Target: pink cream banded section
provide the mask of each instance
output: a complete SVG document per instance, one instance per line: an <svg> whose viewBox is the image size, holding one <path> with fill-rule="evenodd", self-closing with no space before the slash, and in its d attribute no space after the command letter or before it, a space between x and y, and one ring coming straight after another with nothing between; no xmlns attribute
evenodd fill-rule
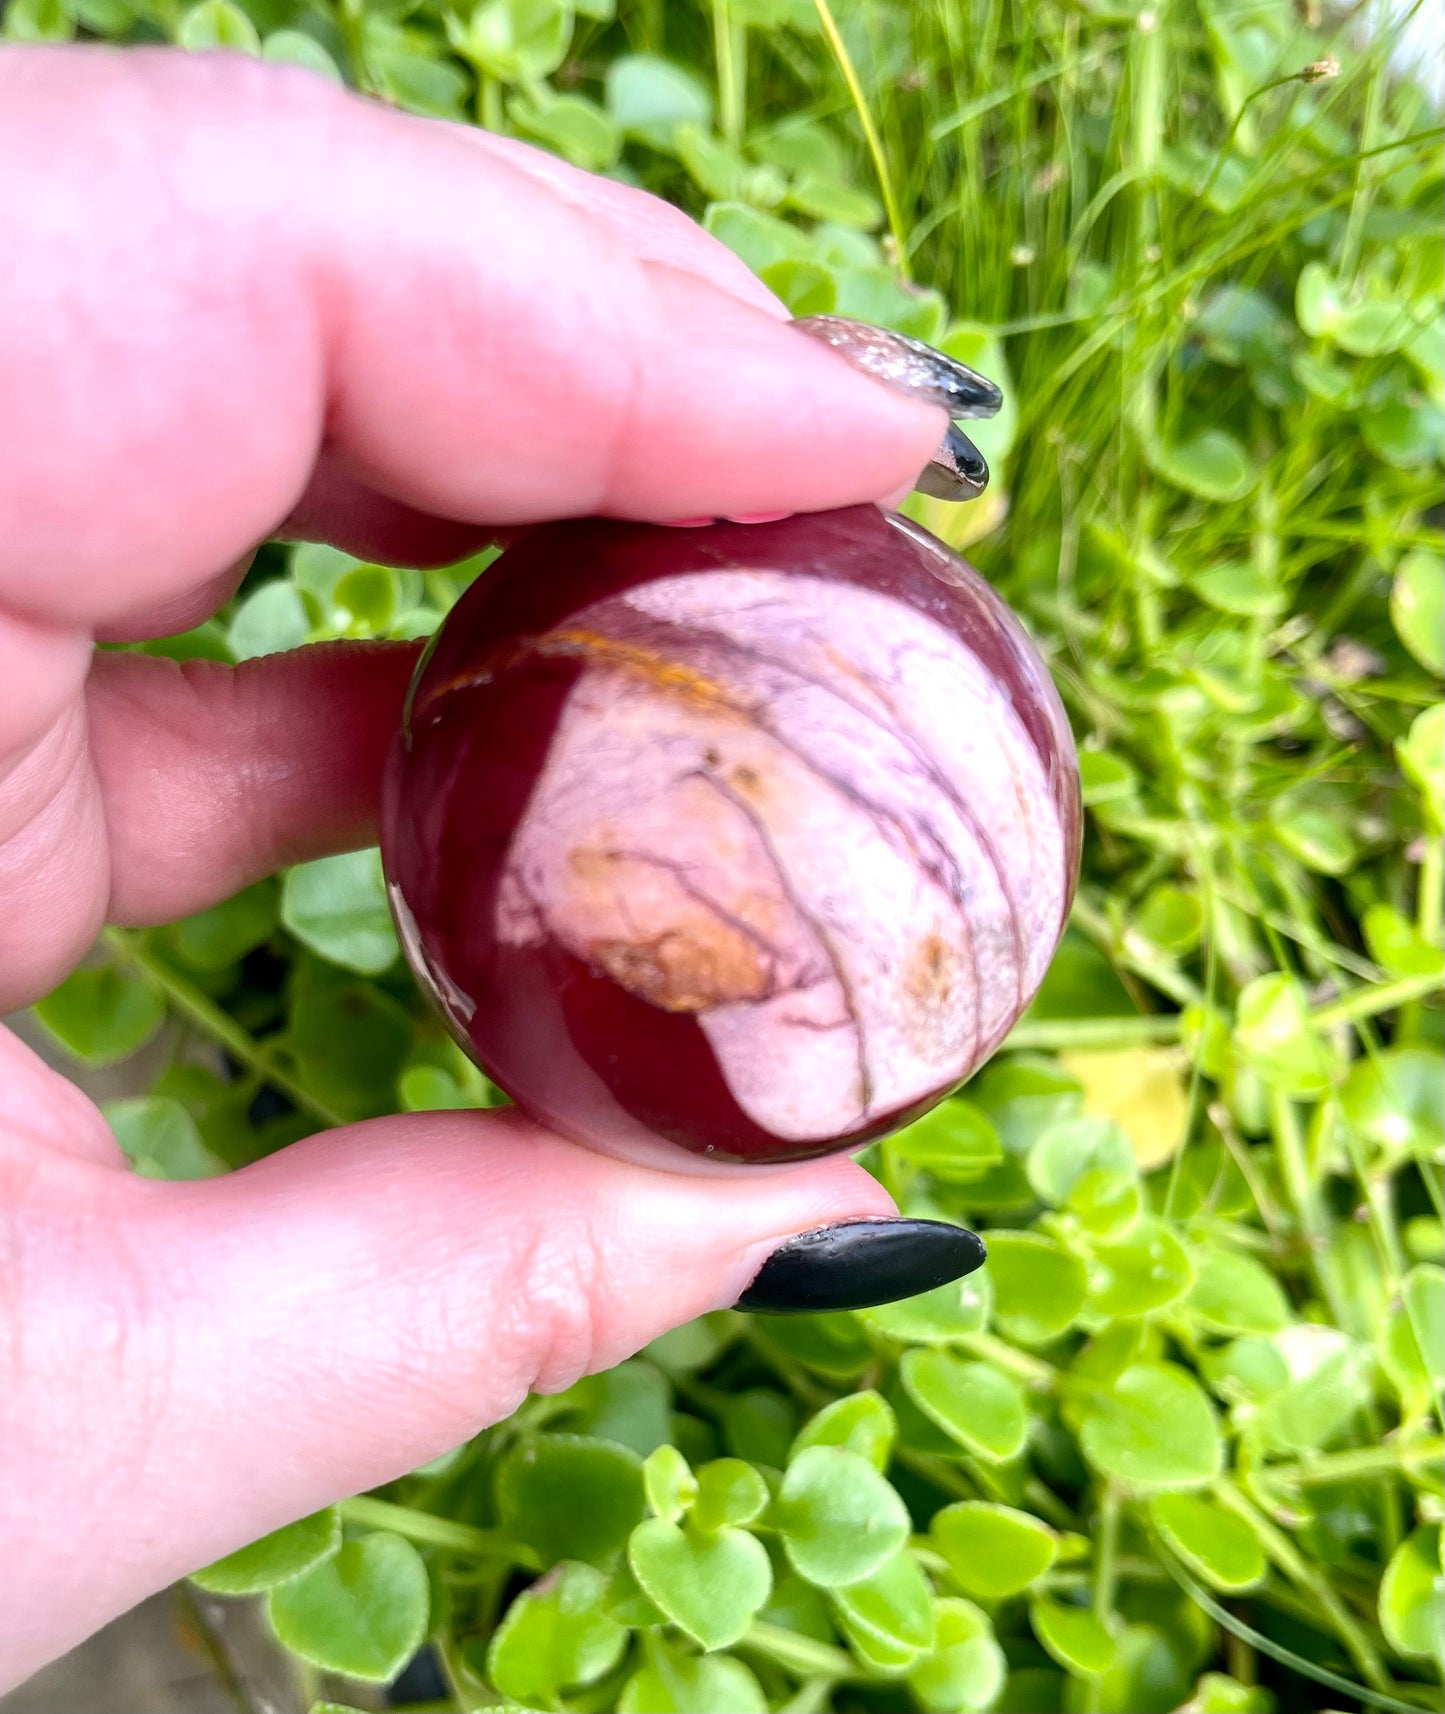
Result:
<svg viewBox="0 0 1445 1714"><path fill-rule="evenodd" d="M1040 981L1058 937L1073 867L1071 836L1039 751L1000 685L962 639L923 612L861 586L795 573L737 569L662 579L586 607L529 647L582 665L502 864L492 928L500 945L525 948L551 940L647 1003L696 1018L736 1105L759 1127L799 1145L859 1130L965 1077L997 1044Z"/></svg>

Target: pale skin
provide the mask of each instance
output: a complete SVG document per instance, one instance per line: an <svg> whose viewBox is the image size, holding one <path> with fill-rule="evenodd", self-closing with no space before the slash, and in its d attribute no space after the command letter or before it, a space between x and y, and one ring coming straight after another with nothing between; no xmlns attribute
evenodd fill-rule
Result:
<svg viewBox="0 0 1445 1714"><path fill-rule="evenodd" d="M379 772L414 656L409 646L321 646L232 668L94 651L93 642L165 635L194 625L229 598L256 543L283 532L401 564L448 563L504 528L588 512L657 520L826 508L905 492L940 440L942 412L895 396L785 325L783 308L724 250L673 209L508 142L383 110L304 75L223 56L10 48L0 59L0 919L0 1014L45 994L82 959L104 923L157 924L206 907L282 865L374 841ZM131 1176L97 1107L0 1029L0 1563L0 1687L18 1680L151 1591L321 1505L399 1476L545 1391L621 1360L672 1325L733 1301L778 1240L832 1221L892 1213L883 1190L848 1160L707 1180L619 1164L508 1115L413 1115L334 1130L224 1179L172 1186Z"/></svg>

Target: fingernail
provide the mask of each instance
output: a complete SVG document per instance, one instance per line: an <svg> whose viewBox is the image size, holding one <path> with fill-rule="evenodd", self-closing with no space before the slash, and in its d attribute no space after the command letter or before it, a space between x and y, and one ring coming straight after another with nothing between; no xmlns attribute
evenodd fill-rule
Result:
<svg viewBox="0 0 1445 1714"><path fill-rule="evenodd" d="M700 516L659 521L662 527L681 528L697 528L711 525L715 520L711 517Z"/></svg>
<svg viewBox="0 0 1445 1714"><path fill-rule="evenodd" d="M983 493L989 481L988 466L981 453L956 425L951 425L938 450L915 484L916 492L948 501L973 500Z"/></svg>
<svg viewBox="0 0 1445 1714"><path fill-rule="evenodd" d="M793 326L833 348L852 365L906 396L943 408L951 419L990 418L1000 410L1004 397L996 385L957 360L911 337L850 319L831 315L817 315L795 319Z"/></svg>
<svg viewBox="0 0 1445 1714"><path fill-rule="evenodd" d="M907 1298L965 1276L980 1267L986 1259L985 1245L977 1235L963 1228L937 1221L898 1218L857 1221L822 1227L784 1241L768 1257L737 1303L739 1309L773 1313L811 1313L864 1308Z"/></svg>
<svg viewBox="0 0 1445 1714"><path fill-rule="evenodd" d="M788 511L774 511L755 514L736 515L732 514L727 515L729 521L744 525L768 523L784 519L794 515Z"/></svg>

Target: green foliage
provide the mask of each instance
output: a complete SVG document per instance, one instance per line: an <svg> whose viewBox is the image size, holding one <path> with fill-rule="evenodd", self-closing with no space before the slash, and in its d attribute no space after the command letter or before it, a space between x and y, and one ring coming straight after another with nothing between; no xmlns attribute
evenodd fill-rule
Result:
<svg viewBox="0 0 1445 1714"><path fill-rule="evenodd" d="M344 1545L303 1572L271 1586L267 1610L278 1639L297 1655L324 1669L366 1682L385 1682L394 1677L415 1652L425 1636L430 1608L426 1568L415 1547L399 1536L381 1530Z"/></svg>
<svg viewBox="0 0 1445 1714"><path fill-rule="evenodd" d="M342 1527L338 1510L333 1507L293 1522L192 1575L192 1581L202 1588L217 1594L236 1595L260 1593L288 1580L337 1555L342 1545Z"/></svg>
<svg viewBox="0 0 1445 1714"><path fill-rule="evenodd" d="M902 1305L788 1321L715 1314L518 1415L387 1490L393 1534L353 1510L301 1521L197 1575L211 1590L263 1591L282 1642L325 1672L384 1682L430 1634L456 1710L515 1704L596 1714L1190 1710L1226 1714L1439 1703L1445 1058L1439 1013L1445 772L1439 512L1445 365L1439 118L1353 29L1288 0L1175 7L834 0L833 10L888 167L879 183L843 76L811 0L613 7L608 0L200 0L11 0L0 27L10 40L172 40L298 64L422 116L477 120L683 205L798 313L855 313L937 341L1005 384L1006 410L976 431L995 476L985 500L956 510L915 496L905 510L970 554L1019 610L1051 662L1078 736L1089 833L1071 929L1043 992L1007 1048L958 1095L865 1157L905 1210L984 1229L988 1267ZM402 973L374 852L305 865L174 926L120 935L35 1009L49 1036L90 1065L114 1063L154 1039L169 1007L179 1054L149 1099L106 1109L137 1170L181 1178L242 1165L334 1119L491 1104L498 1096L451 1048ZM325 639L424 636L490 556L422 573L311 546L267 549L226 612L151 652L233 661ZM1333 53L1341 74L1299 79Z"/></svg>

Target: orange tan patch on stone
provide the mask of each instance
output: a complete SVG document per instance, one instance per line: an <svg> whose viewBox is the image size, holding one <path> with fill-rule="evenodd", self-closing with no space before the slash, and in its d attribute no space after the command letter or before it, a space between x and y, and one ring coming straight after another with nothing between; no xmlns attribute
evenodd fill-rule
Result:
<svg viewBox="0 0 1445 1714"><path fill-rule="evenodd" d="M941 1060L957 1050L962 1010L957 992L962 975L960 951L937 934L928 934L915 945L902 971L902 989L908 1003L904 1023L914 1049L928 1059Z"/></svg>
<svg viewBox="0 0 1445 1714"><path fill-rule="evenodd" d="M576 655L598 663L622 669L642 678L659 690L722 706L734 707L734 700L723 685L684 663L672 660L654 650L580 627L557 629L533 644L536 652L543 655Z"/></svg>
<svg viewBox="0 0 1445 1714"><path fill-rule="evenodd" d="M591 950L592 961L624 989L669 1012L699 1013L720 1005L765 997L769 971L758 946L716 917L700 913L696 920L651 942L612 941L595 944Z"/></svg>

